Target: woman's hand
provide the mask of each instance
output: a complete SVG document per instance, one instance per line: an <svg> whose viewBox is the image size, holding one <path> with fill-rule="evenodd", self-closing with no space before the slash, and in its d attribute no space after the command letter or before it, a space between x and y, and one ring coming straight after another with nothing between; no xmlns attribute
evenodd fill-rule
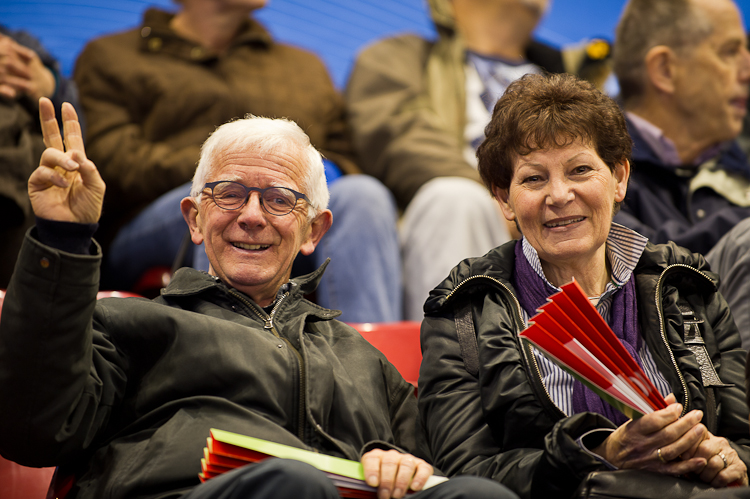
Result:
<svg viewBox="0 0 750 499"><path fill-rule="evenodd" d="M702 411L693 410L680 419L682 405L675 403L675 396L671 393L666 399L669 404L666 408L644 416L637 420L631 420L619 427L598 447L593 451L620 469L644 469L672 475L680 475L688 473L700 473L708 465L706 456L697 452L702 442L709 434L705 426L701 424Z"/></svg>
<svg viewBox="0 0 750 499"><path fill-rule="evenodd" d="M375 449L364 454L361 460L367 484L378 489L378 499L386 499L391 498L398 499L403 497L409 488L414 491L420 491L427 480L433 473L433 467L423 460L409 454L404 454L394 450L385 451L380 449Z"/></svg>
<svg viewBox="0 0 750 499"><path fill-rule="evenodd" d="M35 216L51 220L82 223L94 223L98 221L101 214L105 185L95 165L86 157L81 130L77 115L72 105L68 103L63 104L62 111L64 138L60 134L58 123L55 118L54 106L48 98L41 98L39 104L43 136L47 149L43 152L39 167L31 174L28 184L28 191Z"/></svg>
<svg viewBox="0 0 750 499"><path fill-rule="evenodd" d="M693 453L681 455L682 459L691 458L702 458L706 460L706 466L696 475L703 481L715 487L724 487L731 484L748 486L747 468L725 438L715 436L707 431L706 436L700 443Z"/></svg>

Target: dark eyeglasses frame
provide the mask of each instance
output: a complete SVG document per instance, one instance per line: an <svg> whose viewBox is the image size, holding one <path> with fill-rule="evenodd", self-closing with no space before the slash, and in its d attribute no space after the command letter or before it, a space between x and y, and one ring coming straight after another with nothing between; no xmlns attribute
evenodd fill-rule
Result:
<svg viewBox="0 0 750 499"><path fill-rule="evenodd" d="M218 207L224 210L229 211L239 210L246 205L252 192L258 192L260 204L264 211L275 216L283 216L292 212L295 208L299 199L303 199L310 204L308 197L304 194L286 187L278 187L274 186L265 188L252 187L248 187L241 183L236 181L224 180L219 181L209 182L204 185L204 189L210 189L210 194L211 198ZM214 196L214 187L223 183L231 183L242 187L245 191L245 197L243 202L237 208L226 208L217 203ZM295 197L294 205L286 213L275 213L269 210L266 206L263 197L265 192L274 189L281 189L291 192Z"/></svg>

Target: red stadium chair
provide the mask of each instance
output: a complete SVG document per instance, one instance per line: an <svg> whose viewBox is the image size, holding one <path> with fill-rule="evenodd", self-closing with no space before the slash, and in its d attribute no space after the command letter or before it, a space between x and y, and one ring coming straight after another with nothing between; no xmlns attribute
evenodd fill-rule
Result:
<svg viewBox="0 0 750 499"><path fill-rule="evenodd" d="M133 292L148 298L153 298L159 296L160 290L168 285L174 272L170 267L162 266L159 266L150 268L142 274L132 289Z"/></svg>
<svg viewBox="0 0 750 499"><path fill-rule="evenodd" d="M14 462L8 460L0 456L0 496L3 499L45 499L55 468L31 468L22 466ZM0 289L0 314L1 314L5 291Z"/></svg>
<svg viewBox="0 0 750 499"><path fill-rule="evenodd" d="M33 468L25 467L13 462L0 457L0 496L4 499L46 499L48 490L55 468Z"/></svg>
<svg viewBox="0 0 750 499"><path fill-rule="evenodd" d="M420 321L403 321L390 323L355 323L349 324L359 331L361 335L382 352L399 371L405 380L417 387L417 384L422 357L420 342Z"/></svg>
<svg viewBox="0 0 750 499"><path fill-rule="evenodd" d="M0 456L0 499L44 499L48 497L48 491L55 471L55 467L37 468L32 468L19 465ZM110 297L136 297L141 296L132 292L109 291L102 291L97 294L98 299ZM64 497L71 485L70 480L58 480L61 482L53 494L54 497ZM0 314L5 294L5 290L0 289Z"/></svg>
<svg viewBox="0 0 750 499"><path fill-rule="evenodd" d="M144 297L141 295L136 293L124 291L99 291L97 294L97 299L116 297L114 298L140 297Z"/></svg>

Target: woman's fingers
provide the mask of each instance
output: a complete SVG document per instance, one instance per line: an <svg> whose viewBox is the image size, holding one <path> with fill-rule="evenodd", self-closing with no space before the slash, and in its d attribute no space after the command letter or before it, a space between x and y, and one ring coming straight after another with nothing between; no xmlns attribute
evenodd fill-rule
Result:
<svg viewBox="0 0 750 499"><path fill-rule="evenodd" d="M689 455L692 449L696 448L706 438L707 430L704 425L699 423L699 418L690 421L688 414L680 420L674 423L664 430L663 440L668 443L662 444L657 444L657 459L658 457L660 448L662 460L667 462L679 459L684 456L688 459L692 458ZM695 457L706 459L705 456L696 455Z"/></svg>
<svg viewBox="0 0 750 499"><path fill-rule="evenodd" d="M649 469L653 471L657 471L664 474L675 475L698 474L705 467L706 463L705 459L701 458L693 458L688 460L675 460L665 464L660 462L651 466L644 467L644 469Z"/></svg>
<svg viewBox="0 0 750 499"><path fill-rule="evenodd" d="M658 433L669 427L669 426L681 421L680 415L682 411L682 406L676 403L672 403L665 408L643 416L639 419L631 421L629 424L630 430L635 431L645 436Z"/></svg>
<svg viewBox="0 0 750 499"><path fill-rule="evenodd" d="M695 454L697 456L703 457L706 461L706 466L698 474L700 479L715 486L725 486L738 480L744 483L747 481L747 469L744 463L739 457L736 452L725 438L715 436L707 431L707 437L702 441Z"/></svg>

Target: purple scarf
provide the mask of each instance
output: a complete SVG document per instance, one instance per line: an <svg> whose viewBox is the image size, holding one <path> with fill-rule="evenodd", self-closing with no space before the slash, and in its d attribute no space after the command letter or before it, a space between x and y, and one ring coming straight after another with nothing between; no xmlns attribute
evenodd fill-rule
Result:
<svg viewBox="0 0 750 499"><path fill-rule="evenodd" d="M637 305L634 279L631 277L624 286L614 293L609 324L615 334L628 352L642 368L642 364L638 352L641 344L637 321ZM531 266L523 253L522 243L519 239L515 247L515 267L513 275L513 283L521 305L529 317L534 317L537 309L547 302L547 297L558 292L541 278ZM587 412L594 412L602 415L619 426L629 419L602 399L577 379L574 383L572 398L572 409L574 413Z"/></svg>

